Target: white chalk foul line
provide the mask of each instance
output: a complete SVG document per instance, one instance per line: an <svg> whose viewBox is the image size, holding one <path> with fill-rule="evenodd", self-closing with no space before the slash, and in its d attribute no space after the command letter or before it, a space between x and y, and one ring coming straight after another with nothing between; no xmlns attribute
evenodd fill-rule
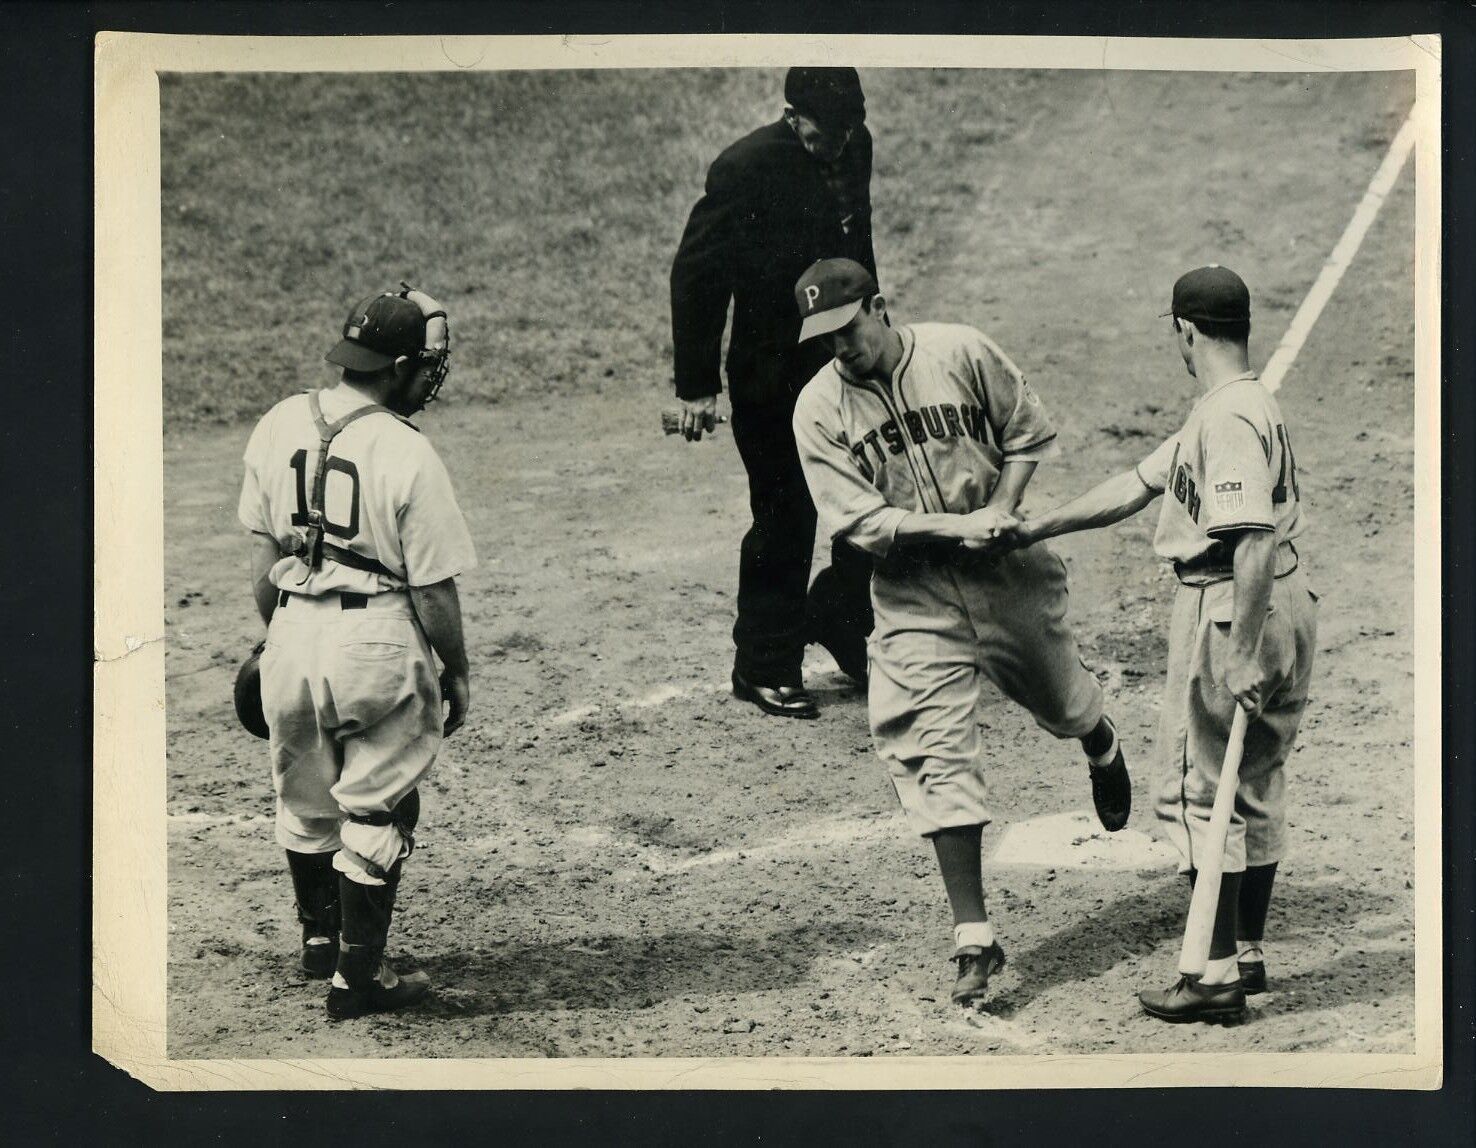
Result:
<svg viewBox="0 0 1476 1148"><path fill-rule="evenodd" d="M1372 223L1413 149L1417 136L1413 109L1396 136L1350 221L1261 375L1262 384L1272 393L1277 390L1356 253Z"/></svg>

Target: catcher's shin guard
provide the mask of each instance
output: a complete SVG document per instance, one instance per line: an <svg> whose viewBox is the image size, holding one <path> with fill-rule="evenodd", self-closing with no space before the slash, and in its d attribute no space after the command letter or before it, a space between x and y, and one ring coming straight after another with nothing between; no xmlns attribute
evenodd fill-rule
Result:
<svg viewBox="0 0 1476 1148"><path fill-rule="evenodd" d="M339 907L340 903L338 875L332 865L333 853L310 854L287 850L287 858L294 891L298 919L303 927L303 941L313 937L337 937L339 930Z"/></svg>
<svg viewBox="0 0 1476 1148"><path fill-rule="evenodd" d="M287 850L287 859L293 885L298 919L302 926L302 947L300 962L303 972L316 980L332 975L338 946L340 925L340 904L338 875L332 865L333 853L310 854Z"/></svg>
<svg viewBox="0 0 1476 1148"><path fill-rule="evenodd" d="M383 885L365 885L340 874L338 883L341 908L341 931L336 970L351 989L366 990L378 971L386 945L399 883L403 868L402 861L388 870Z"/></svg>

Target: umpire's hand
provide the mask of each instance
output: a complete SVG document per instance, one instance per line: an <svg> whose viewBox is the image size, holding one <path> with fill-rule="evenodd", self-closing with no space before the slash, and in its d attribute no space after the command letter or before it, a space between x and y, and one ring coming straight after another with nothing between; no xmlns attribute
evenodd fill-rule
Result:
<svg viewBox="0 0 1476 1148"><path fill-rule="evenodd" d="M681 421L681 432L688 441L700 441L704 431L712 432L716 425L716 415L717 397L713 395L689 400L682 400Z"/></svg>

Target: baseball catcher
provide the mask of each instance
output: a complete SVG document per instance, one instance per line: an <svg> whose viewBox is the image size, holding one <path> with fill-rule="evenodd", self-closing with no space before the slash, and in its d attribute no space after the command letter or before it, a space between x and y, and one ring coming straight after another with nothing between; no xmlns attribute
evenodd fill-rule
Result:
<svg viewBox="0 0 1476 1148"><path fill-rule="evenodd" d="M469 705L468 669L455 578L475 565L473 546L444 464L409 418L435 399L449 368L449 329L445 311L426 295L404 284L401 291L374 295L355 306L327 360L343 370L339 384L286 398L260 419L248 442L238 517L252 533L252 575L256 606L268 628L264 643L237 676L236 705L245 727L268 738L276 795L276 841L285 849L302 930L301 969L310 978L332 978L326 1006L331 1019L345 1019L413 1004L430 989L423 971L399 975L383 960L392 912L419 814L418 786L437 758L442 739L463 725Z"/></svg>

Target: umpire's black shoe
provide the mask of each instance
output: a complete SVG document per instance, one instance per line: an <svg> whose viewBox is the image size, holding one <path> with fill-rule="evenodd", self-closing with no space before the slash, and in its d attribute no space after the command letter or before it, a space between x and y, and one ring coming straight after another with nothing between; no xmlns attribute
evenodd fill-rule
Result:
<svg viewBox="0 0 1476 1148"><path fill-rule="evenodd" d="M1131 780L1120 745L1112 762L1105 765L1089 764L1093 801L1099 821L1108 832L1116 832L1126 825L1130 817L1132 792Z"/></svg>
<svg viewBox="0 0 1476 1148"><path fill-rule="evenodd" d="M374 1013L387 1012L414 1005L426 996L431 986L428 975L420 970L400 976L384 963L378 977L365 989L356 989L331 985L327 1000L327 1011L331 1020L353 1019Z"/></svg>
<svg viewBox="0 0 1476 1148"><path fill-rule="evenodd" d="M1240 1019L1245 1013L1246 1005L1244 989L1239 981L1216 985L1203 985L1197 977L1182 975L1177 983L1165 990L1145 990L1139 993L1139 999L1144 1010L1154 1017L1173 1023L1204 1021L1232 1021Z"/></svg>
<svg viewBox="0 0 1476 1148"><path fill-rule="evenodd" d="M958 964L958 975L950 997L953 1004L960 1005L969 1005L982 999L987 993L990 977L1005 966L1005 953L997 941L986 948L979 946L966 946L959 949L951 959Z"/></svg>
<svg viewBox="0 0 1476 1148"><path fill-rule="evenodd" d="M738 671L734 669L732 677L733 695L739 699L751 702L766 713L777 716L806 719L818 719L819 711L812 697L803 686L768 687L756 685L750 682Z"/></svg>
<svg viewBox="0 0 1476 1148"><path fill-rule="evenodd" d="M325 979L332 976L336 966L338 953L338 938L334 936L305 937L300 956L300 968L309 979Z"/></svg>
<svg viewBox="0 0 1476 1148"><path fill-rule="evenodd" d="M1242 987L1246 995L1255 995L1267 992L1267 980L1264 961L1237 961L1237 967Z"/></svg>

